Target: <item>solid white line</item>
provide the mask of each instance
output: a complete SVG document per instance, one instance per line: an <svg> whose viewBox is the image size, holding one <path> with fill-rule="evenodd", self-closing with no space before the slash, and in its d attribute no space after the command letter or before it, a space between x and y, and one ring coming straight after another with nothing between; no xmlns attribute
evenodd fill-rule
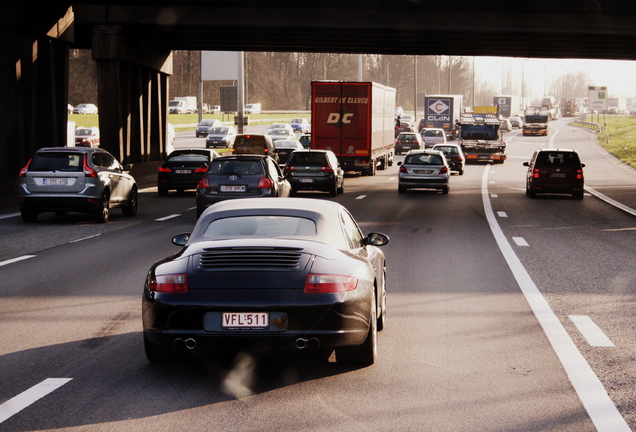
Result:
<svg viewBox="0 0 636 432"><path fill-rule="evenodd" d="M72 378L49 378L0 405L0 423L1 423L25 408L72 380Z"/></svg>
<svg viewBox="0 0 636 432"><path fill-rule="evenodd" d="M555 352L559 358L573 386L594 424L599 432L631 432L631 430L608 395L602 384L580 352L521 263L497 222L492 209L488 196L487 182L489 167L487 166L482 177L482 199L486 216L494 237L520 288L548 338Z"/></svg>
<svg viewBox="0 0 636 432"><path fill-rule="evenodd" d="M25 255L23 256L7 260L0 262L0 266L2 266L17 262L31 258L35 257L37 255Z"/></svg>
<svg viewBox="0 0 636 432"><path fill-rule="evenodd" d="M180 215L182 214L173 214L168 216L156 219L154 220L157 221L163 221L178 217L182 216Z"/></svg>
<svg viewBox="0 0 636 432"><path fill-rule="evenodd" d="M520 237L512 237L513 241L518 245L516 246L529 246L529 245L525 240L524 238Z"/></svg>
<svg viewBox="0 0 636 432"><path fill-rule="evenodd" d="M550 136L549 143L549 148L551 149L555 148L554 145L554 140L560 129L555 128L551 126L550 129L555 130L555 132Z"/></svg>
<svg viewBox="0 0 636 432"><path fill-rule="evenodd" d="M585 186L584 189L591 194L608 203L632 215L636 216L636 210L633 209L610 198L603 194L588 186Z"/></svg>
<svg viewBox="0 0 636 432"><path fill-rule="evenodd" d="M570 315L569 317L574 324L587 341L590 346L595 347L613 347L615 346L611 341L589 316L575 315Z"/></svg>
<svg viewBox="0 0 636 432"><path fill-rule="evenodd" d="M101 235L101 233L82 238L70 241L69 243L73 243L89 239L97 237Z"/></svg>

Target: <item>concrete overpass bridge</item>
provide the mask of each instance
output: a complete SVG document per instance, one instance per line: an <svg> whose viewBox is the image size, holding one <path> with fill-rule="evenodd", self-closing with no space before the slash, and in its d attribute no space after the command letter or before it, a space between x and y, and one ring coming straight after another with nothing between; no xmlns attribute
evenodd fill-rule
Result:
<svg viewBox="0 0 636 432"><path fill-rule="evenodd" d="M9 0L3 4L1 39L5 54L0 60L0 192L0 202L13 196L18 172L35 150L47 146L62 146L66 141L69 48L90 48L97 66L101 145L124 162L154 168L164 152L169 80L172 68L171 50L289 51L429 55L499 56L636 60L636 3L616 0L581 0L517 2L451 0L435 2L431 0L271 0L197 1L133 0L124 5L113 2Z"/></svg>

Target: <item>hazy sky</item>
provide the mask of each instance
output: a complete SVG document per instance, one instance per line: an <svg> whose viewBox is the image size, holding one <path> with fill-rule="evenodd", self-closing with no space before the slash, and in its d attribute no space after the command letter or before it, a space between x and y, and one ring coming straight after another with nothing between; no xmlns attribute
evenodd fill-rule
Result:
<svg viewBox="0 0 636 432"><path fill-rule="evenodd" d="M544 95L544 90L550 88L550 79L563 76L566 71L575 72L586 72L590 80L587 85L602 86L608 86L608 97L632 97L636 91L636 61L602 60L578 59L538 59L490 57L475 57L475 68L476 80L489 81L493 83L497 89L501 89L502 81L502 74L507 74L508 69L512 69L515 82L520 83L522 74L526 77L526 91L537 97ZM588 95L569 95L582 97ZM520 91L512 92L519 95Z"/></svg>

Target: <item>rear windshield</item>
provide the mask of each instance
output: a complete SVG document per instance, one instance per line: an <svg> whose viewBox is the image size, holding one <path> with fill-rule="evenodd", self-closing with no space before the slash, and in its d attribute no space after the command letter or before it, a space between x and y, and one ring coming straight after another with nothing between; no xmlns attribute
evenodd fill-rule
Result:
<svg viewBox="0 0 636 432"><path fill-rule="evenodd" d="M245 216L219 219L211 221L204 234L204 237L235 236L264 236L268 237L287 236L316 236L316 226L314 220L299 217L281 216L276 216L268 215L266 216Z"/></svg>
<svg viewBox="0 0 636 432"><path fill-rule="evenodd" d="M221 175L228 175L232 174L241 175L263 175L263 166L260 161L252 160L239 160L232 159L223 161L214 160L208 170L208 174Z"/></svg>
<svg viewBox="0 0 636 432"><path fill-rule="evenodd" d="M237 137L234 146L235 152L238 153L267 154L265 150L267 145L266 140L272 138L266 138L261 135L245 135Z"/></svg>
<svg viewBox="0 0 636 432"><path fill-rule="evenodd" d="M228 128L224 127L215 127L208 130L208 133L214 135L224 135L228 134Z"/></svg>
<svg viewBox="0 0 636 432"><path fill-rule="evenodd" d="M444 132L443 131L431 130L426 130L424 134L424 136L431 137L442 137Z"/></svg>
<svg viewBox="0 0 636 432"><path fill-rule="evenodd" d="M458 148L453 146L436 146L435 145L434 150L438 150L443 152L446 155L454 155L458 154Z"/></svg>
<svg viewBox="0 0 636 432"><path fill-rule="evenodd" d="M202 161L206 162L210 160L210 153L191 151L176 151L171 153L168 157L167 161Z"/></svg>
<svg viewBox="0 0 636 432"><path fill-rule="evenodd" d="M92 135L92 129L84 128L86 129L77 129L76 132L76 136L88 136Z"/></svg>
<svg viewBox="0 0 636 432"><path fill-rule="evenodd" d="M416 139L416 135L414 134L400 134L398 137L398 139L408 141L415 141Z"/></svg>
<svg viewBox="0 0 636 432"><path fill-rule="evenodd" d="M210 126L216 123L216 120L214 119L204 119L206 120L202 120L200 123L201 126Z"/></svg>
<svg viewBox="0 0 636 432"><path fill-rule="evenodd" d="M404 163L406 165L442 165L443 163L441 158L439 155L421 154L413 154L407 156Z"/></svg>
<svg viewBox="0 0 636 432"><path fill-rule="evenodd" d="M29 171L53 171L76 172L82 171L84 154L76 153L68 153L60 152L58 153L40 153L35 155L29 166Z"/></svg>
<svg viewBox="0 0 636 432"><path fill-rule="evenodd" d="M274 143L276 149L277 148L298 148L298 146L299 142L295 141L291 141L279 140Z"/></svg>
<svg viewBox="0 0 636 432"><path fill-rule="evenodd" d="M461 135L463 139L468 140L498 140L498 132L497 128L493 125L462 125L461 130Z"/></svg>
<svg viewBox="0 0 636 432"><path fill-rule="evenodd" d="M541 167L548 167L552 166L557 167L576 167L580 166L580 161L577 153L571 152L540 152L537 157L535 165Z"/></svg>
<svg viewBox="0 0 636 432"><path fill-rule="evenodd" d="M322 166L327 164L327 156L323 153L296 152L294 152L290 157L288 164L293 165L293 164L304 165L317 165Z"/></svg>
<svg viewBox="0 0 636 432"><path fill-rule="evenodd" d="M277 136L288 135L288 131L285 129L273 129L269 131L269 135L273 135Z"/></svg>

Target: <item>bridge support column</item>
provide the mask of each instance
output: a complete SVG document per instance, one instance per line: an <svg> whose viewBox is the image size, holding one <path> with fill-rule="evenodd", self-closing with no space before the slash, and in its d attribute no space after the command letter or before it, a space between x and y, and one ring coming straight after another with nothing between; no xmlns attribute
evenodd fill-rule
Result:
<svg viewBox="0 0 636 432"><path fill-rule="evenodd" d="M101 146L123 162L135 164L157 162L163 159L166 149L166 131L168 108L168 97L169 76L172 72L172 56L170 51L147 46L139 46L126 39L122 29L118 26L99 26L94 29L92 55L97 64L98 100L101 141ZM156 175L156 164L152 166L152 174ZM139 175L146 174L137 170Z"/></svg>

